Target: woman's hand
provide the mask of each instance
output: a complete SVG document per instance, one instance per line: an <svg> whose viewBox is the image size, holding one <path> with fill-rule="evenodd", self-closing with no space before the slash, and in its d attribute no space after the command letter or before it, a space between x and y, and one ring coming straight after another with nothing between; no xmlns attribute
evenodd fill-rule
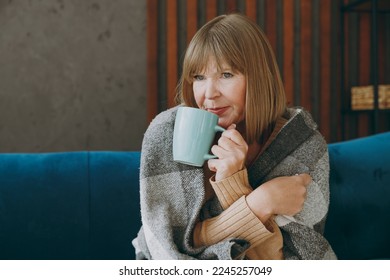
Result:
<svg viewBox="0 0 390 280"><path fill-rule="evenodd" d="M306 174L300 174L300 175L277 177L263 184L248 195L246 200L249 207L260 220L264 223L273 215L287 215L292 216L298 214L302 209L306 198L307 188L312 180L310 175Z"/></svg>
<svg viewBox="0 0 390 280"><path fill-rule="evenodd" d="M218 141L218 145L214 145L210 151L219 158L215 159L210 159L208 162L208 166L211 171L216 172L215 179L217 181L224 179L243 169L245 166L245 162L248 150L248 146L246 142L240 133L235 129L236 125L232 124L227 130L223 132L219 140Z"/></svg>

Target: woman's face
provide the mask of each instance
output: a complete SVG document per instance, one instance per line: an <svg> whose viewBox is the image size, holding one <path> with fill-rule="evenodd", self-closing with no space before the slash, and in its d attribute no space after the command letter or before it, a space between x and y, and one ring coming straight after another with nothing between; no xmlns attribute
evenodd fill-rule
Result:
<svg viewBox="0 0 390 280"><path fill-rule="evenodd" d="M219 125L225 128L229 127L232 124L238 124L244 120L245 116L246 88L246 80L244 75L238 72L234 72L227 64L223 63L220 72L214 59L211 59L206 69L201 73L196 73L193 78L193 90L195 100L199 108L204 109L219 116Z"/></svg>

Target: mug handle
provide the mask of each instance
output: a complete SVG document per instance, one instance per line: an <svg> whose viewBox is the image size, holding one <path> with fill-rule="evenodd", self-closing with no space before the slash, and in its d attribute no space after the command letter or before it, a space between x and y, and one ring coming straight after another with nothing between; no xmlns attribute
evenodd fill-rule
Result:
<svg viewBox="0 0 390 280"><path fill-rule="evenodd" d="M218 158L217 156L209 154L207 154L204 156L204 160L214 159ZM218 132L223 132L226 130L220 126L216 125L214 128L215 131Z"/></svg>
<svg viewBox="0 0 390 280"><path fill-rule="evenodd" d="M204 160L214 159L219 158L217 156L209 154L205 154L207 155L204 155L203 159L204 157Z"/></svg>
<svg viewBox="0 0 390 280"><path fill-rule="evenodd" d="M216 131L217 132L224 132L225 130L225 129L217 125L214 127L215 132Z"/></svg>

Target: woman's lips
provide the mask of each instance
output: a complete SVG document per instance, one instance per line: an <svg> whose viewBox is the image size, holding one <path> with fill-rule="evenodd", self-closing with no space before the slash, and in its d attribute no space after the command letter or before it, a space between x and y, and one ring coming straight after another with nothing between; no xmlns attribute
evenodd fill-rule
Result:
<svg viewBox="0 0 390 280"><path fill-rule="evenodd" d="M207 112L208 111L217 115L220 116L230 107L218 107L216 108L207 108Z"/></svg>

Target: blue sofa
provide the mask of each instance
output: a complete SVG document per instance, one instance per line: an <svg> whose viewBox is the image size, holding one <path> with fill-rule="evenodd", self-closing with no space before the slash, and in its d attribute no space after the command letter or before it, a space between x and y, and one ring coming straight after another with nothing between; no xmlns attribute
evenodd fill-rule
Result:
<svg viewBox="0 0 390 280"><path fill-rule="evenodd" d="M77 259L134 259L134 253L131 243L140 226L139 193L139 172L140 152L82 151L76 152L25 154L0 154L0 259L54 259L58 260ZM325 233L340 259L377 259L390 258L390 132L367 137L328 145L331 165L330 184L331 189L330 208Z"/></svg>

